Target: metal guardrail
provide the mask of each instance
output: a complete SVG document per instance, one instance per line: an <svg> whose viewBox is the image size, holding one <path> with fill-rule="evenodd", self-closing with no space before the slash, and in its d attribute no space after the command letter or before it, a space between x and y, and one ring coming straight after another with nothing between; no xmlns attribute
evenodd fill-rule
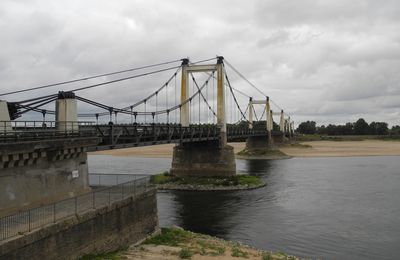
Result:
<svg viewBox="0 0 400 260"><path fill-rule="evenodd" d="M18 213L0 218L0 241L20 235L56 222L65 218L73 216L91 209L96 209L105 206L110 205L114 202L130 197L135 197L155 188L150 181L150 176L142 177L133 180L104 188L95 189L91 192L43 206L19 212Z"/></svg>
<svg viewBox="0 0 400 260"><path fill-rule="evenodd" d="M0 121L0 127L3 131L4 133L4 129L21 130L37 130L54 129L59 125L65 125L69 127L74 128L78 126L82 126L93 125L94 123L95 122L87 121L58 121L60 122L54 121Z"/></svg>
<svg viewBox="0 0 400 260"><path fill-rule="evenodd" d="M100 140L97 146L92 147L92 150L100 150L169 143L189 142L219 140L221 134L219 126L214 124L196 124L185 127L177 124L95 124L92 122L66 122L44 121L0 121L0 142L15 142L37 140L51 140L59 138L72 137L96 137ZM232 125L227 124L227 137L230 141L251 136L265 136L267 132L265 125L259 124L255 124L251 130L247 124ZM273 130L272 135L282 134Z"/></svg>
<svg viewBox="0 0 400 260"><path fill-rule="evenodd" d="M89 136L93 133L87 133L82 131L82 127L87 126L93 125L93 122L83 121L58 121L60 122L52 121L0 121L0 142L15 142L37 140L50 139L54 139L66 137L85 136Z"/></svg>
<svg viewBox="0 0 400 260"><path fill-rule="evenodd" d="M105 187L117 185L128 182L137 180L138 179L145 177L149 177L151 175L139 174L115 174L95 173L90 173L89 176L89 185L92 187Z"/></svg>

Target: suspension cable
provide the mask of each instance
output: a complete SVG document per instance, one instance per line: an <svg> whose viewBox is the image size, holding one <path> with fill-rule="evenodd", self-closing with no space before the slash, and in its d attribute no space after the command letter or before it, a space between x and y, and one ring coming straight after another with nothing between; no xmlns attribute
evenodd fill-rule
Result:
<svg viewBox="0 0 400 260"><path fill-rule="evenodd" d="M54 83L40 86L36 87L28 88L15 91L8 92L0 94L0 96L10 95L13 94L25 92L30 91L47 88L57 86L73 83L81 81L84 81L101 77L114 75L129 72L158 66L165 65L177 62L182 60L178 59L180 60L176 60L159 63L145 66L127 69L113 72L96 75L72 80Z"/></svg>
<svg viewBox="0 0 400 260"><path fill-rule="evenodd" d="M254 88L260 93L264 96L266 96L265 93L264 93L251 82L232 65L225 59L224 62L225 63L235 72L250 85Z"/></svg>
<svg viewBox="0 0 400 260"><path fill-rule="evenodd" d="M101 86L110 84L127 80L150 75L166 71L182 67L180 66L173 66L175 67L170 67L153 71L135 75L134 76L126 77L114 80L96 84L90 85L83 87L77 88L69 91L71 91L75 92L87 89L94 88Z"/></svg>
<svg viewBox="0 0 400 260"><path fill-rule="evenodd" d="M211 112L212 112L215 117L216 115L216 114L214 110L212 109L207 100L204 96L202 92L200 87L198 86L197 82L192 73L191 74L192 78L194 83L197 88L199 93L200 93L200 94L199 98L201 96ZM207 79L205 83L205 85L208 85L208 80L210 79Z"/></svg>
<svg viewBox="0 0 400 260"><path fill-rule="evenodd" d="M233 96L234 100L236 104L236 105L240 111L243 117L243 118L247 120L245 114L244 115L237 101L236 96L235 96L231 87L230 81L227 74L225 66L223 66L224 70L225 77L227 81L229 88Z"/></svg>
<svg viewBox="0 0 400 260"><path fill-rule="evenodd" d="M231 64L225 59L224 58L224 63L225 63L235 72L251 86L257 90L260 93L264 96L268 96L266 94L257 87L251 82L242 74ZM271 101L278 109L282 110L282 108L276 104L272 99ZM287 116L291 116L290 115L284 112Z"/></svg>

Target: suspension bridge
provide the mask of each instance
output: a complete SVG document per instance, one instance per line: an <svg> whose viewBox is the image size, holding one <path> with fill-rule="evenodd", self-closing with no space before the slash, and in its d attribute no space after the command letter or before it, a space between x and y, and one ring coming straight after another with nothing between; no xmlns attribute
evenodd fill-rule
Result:
<svg viewBox="0 0 400 260"><path fill-rule="evenodd" d="M229 142L246 140L247 149L268 149L274 143L290 139L293 134L293 120L266 93L252 83L228 61L221 56L193 62L186 58L50 84L0 93L0 105L0 168L10 179L3 178L2 183L8 183L4 190L12 188L11 196L1 204L7 204L12 200L17 201L18 193L27 187L31 187L35 173L44 176L42 181L34 187L40 193L32 196L36 197L73 191L78 193L87 189L87 151L93 151L170 143L178 143L174 148L171 173L177 175L232 175L236 173L235 156ZM154 88L144 87L124 90L122 97L135 102L120 101L121 107L107 104L100 98L87 98L102 88L108 87L106 94L110 95L114 92L113 86L123 83L131 84L135 79L156 77L160 79L165 78L159 86ZM60 181L55 176L61 177L62 182L48 189L49 178L54 182ZM239 85L233 87L230 73L234 74ZM22 95L30 97L20 100L16 98ZM146 93L143 99L135 93ZM247 91L240 87L248 84ZM29 198L18 198L23 202ZM19 179L20 183L15 183L15 179Z"/></svg>
<svg viewBox="0 0 400 260"><path fill-rule="evenodd" d="M2 142L18 142L36 139L44 139L67 136L97 136L101 138L100 143L91 149L97 150L110 149L175 142L192 142L208 140L219 140L224 144L229 141L252 136L275 135L285 135L289 137L293 134L293 122L288 115L273 102L279 110L275 112L271 111L270 99L267 95L248 80L234 67L221 57L191 63L186 59L172 61L78 79L0 94L0 97L13 95L45 88L52 88L73 83L151 68L156 69L141 73L69 90L19 101L1 101L0 133ZM78 92L107 85L164 72L174 70L173 74L158 88L144 98L128 106L120 108L109 105L77 95ZM261 94L261 98L257 100L237 88L232 87L225 64L230 68L247 83ZM39 113L43 116L43 121L21 121L15 119L33 112ZM77 113L77 101L95 107L101 111ZM203 74L207 77L201 85L194 74ZM279 116L279 125L274 125L273 116ZM42 108L54 102L56 109ZM46 117L55 116L55 121L46 121ZM256 105L261 105L261 112L257 115ZM177 83L179 72L181 76L180 88ZM177 62L182 62L178 67L169 65ZM94 121L83 120L90 118ZM216 63L209 63L215 59Z"/></svg>

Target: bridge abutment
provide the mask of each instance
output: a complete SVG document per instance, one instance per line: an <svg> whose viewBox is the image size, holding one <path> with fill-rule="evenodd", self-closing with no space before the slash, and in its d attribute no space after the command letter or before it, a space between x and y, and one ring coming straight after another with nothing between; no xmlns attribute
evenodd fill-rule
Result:
<svg viewBox="0 0 400 260"><path fill-rule="evenodd" d="M220 145L220 141L203 141L205 142L182 143L174 147L173 154L173 158L171 170L171 174L177 176L231 176L236 174L236 167L234 151L232 146L226 145Z"/></svg>
<svg viewBox="0 0 400 260"><path fill-rule="evenodd" d="M71 138L67 139L34 141L4 144L0 144L0 209L1 207L0 216L10 214L21 209L38 206L44 203L48 203L78 195L89 190L87 156L86 150L88 146L94 145L98 142L98 138Z"/></svg>

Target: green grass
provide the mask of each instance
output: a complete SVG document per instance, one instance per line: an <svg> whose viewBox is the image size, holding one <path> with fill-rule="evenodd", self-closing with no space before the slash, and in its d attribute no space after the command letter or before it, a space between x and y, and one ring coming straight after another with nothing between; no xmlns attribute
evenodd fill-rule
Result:
<svg viewBox="0 0 400 260"><path fill-rule="evenodd" d="M206 255L217 256L224 255L225 251L225 248L208 242L204 240L197 240L196 242L199 247L200 247L199 252L200 255Z"/></svg>
<svg viewBox="0 0 400 260"><path fill-rule="evenodd" d="M296 143L289 144L289 147L302 148L312 148L312 146L310 145L297 143Z"/></svg>
<svg viewBox="0 0 400 260"><path fill-rule="evenodd" d="M277 149L266 149L256 150L250 151L246 149L243 150L237 153L238 155L245 156L287 156L286 154Z"/></svg>
<svg viewBox="0 0 400 260"><path fill-rule="evenodd" d="M256 176L246 175L238 175L222 177L218 176L208 177L197 176L175 177L165 173L161 174L152 176L152 180L154 184L164 184L169 183L181 185L203 185L224 186L228 186L249 185L259 185L263 184L260 178Z"/></svg>
<svg viewBox="0 0 400 260"><path fill-rule="evenodd" d="M241 248L239 248L235 246L236 247L232 247L232 251L231 256L236 257L248 258L248 253L241 250L239 249Z"/></svg>
<svg viewBox="0 0 400 260"><path fill-rule="evenodd" d="M142 243L145 244L165 245L172 246L177 246L180 244L188 242L192 237L191 233L182 229L176 228L162 228L161 230L161 234L157 235L146 240Z"/></svg>
<svg viewBox="0 0 400 260"><path fill-rule="evenodd" d="M122 254L123 250L119 251L116 251L108 253L100 254L97 255L91 254L86 255L80 258L80 260L118 260L125 259L121 257L121 252Z"/></svg>
<svg viewBox="0 0 400 260"><path fill-rule="evenodd" d="M167 172L165 172L160 174L154 175L151 178L153 183L158 184L163 184L171 182L173 182L175 178Z"/></svg>
<svg viewBox="0 0 400 260"><path fill-rule="evenodd" d="M191 258L193 254L193 252L192 252L187 248L182 248L180 252L179 253L179 257L182 259L191 259Z"/></svg>
<svg viewBox="0 0 400 260"><path fill-rule="evenodd" d="M165 245L169 246L182 247L178 254L181 259L189 259L196 253L203 255L219 256L225 254L225 248L212 243L205 240L200 236L184 230L179 228L162 228L161 233L144 241L143 244ZM190 250L186 245L191 244Z"/></svg>
<svg viewBox="0 0 400 260"><path fill-rule="evenodd" d="M262 260L273 260L272 256L268 253L264 254L263 253Z"/></svg>

